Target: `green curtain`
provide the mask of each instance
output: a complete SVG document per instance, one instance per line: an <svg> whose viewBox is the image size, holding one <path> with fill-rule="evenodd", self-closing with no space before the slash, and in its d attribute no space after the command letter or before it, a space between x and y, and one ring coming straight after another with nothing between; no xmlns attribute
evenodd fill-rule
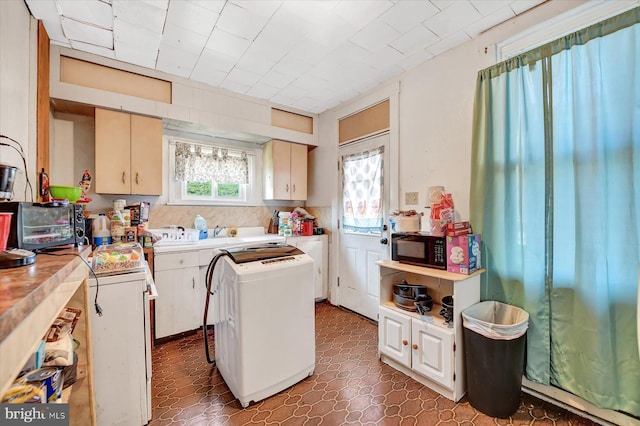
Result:
<svg viewBox="0 0 640 426"><path fill-rule="evenodd" d="M525 375L531 380L560 387L600 406L640 416L640 361L638 356L636 317L640 247L640 97L640 7L479 72L475 97L472 158L471 219L475 229L483 234L486 273L482 281L482 299L500 301L522 307L530 314Z"/></svg>

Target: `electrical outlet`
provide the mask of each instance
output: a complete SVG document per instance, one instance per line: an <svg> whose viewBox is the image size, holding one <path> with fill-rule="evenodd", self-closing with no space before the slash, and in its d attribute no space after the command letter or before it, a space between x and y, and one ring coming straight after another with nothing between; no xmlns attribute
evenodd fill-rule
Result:
<svg viewBox="0 0 640 426"><path fill-rule="evenodd" d="M418 203L418 192L408 192L406 193L405 194L405 204L408 205L417 205Z"/></svg>

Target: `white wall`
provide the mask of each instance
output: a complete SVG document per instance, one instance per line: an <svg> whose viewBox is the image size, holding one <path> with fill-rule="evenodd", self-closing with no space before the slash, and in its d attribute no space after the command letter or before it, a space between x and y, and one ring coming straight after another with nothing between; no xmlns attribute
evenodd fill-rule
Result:
<svg viewBox="0 0 640 426"><path fill-rule="evenodd" d="M5 146L0 146L0 162L19 168L14 185L14 200L18 201L35 199L37 195L36 150L35 108L36 92L36 43L37 37L35 21L32 21L24 2L20 0L0 1L0 134L13 138L21 144L25 153L29 178L33 187L33 192L28 191L25 197L26 176L22 160L16 151ZM2 137L1 142L16 145Z"/></svg>

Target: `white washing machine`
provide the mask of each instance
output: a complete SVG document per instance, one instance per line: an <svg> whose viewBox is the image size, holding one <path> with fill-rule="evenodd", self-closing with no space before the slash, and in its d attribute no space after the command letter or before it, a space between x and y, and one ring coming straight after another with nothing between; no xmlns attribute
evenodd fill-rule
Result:
<svg viewBox="0 0 640 426"><path fill-rule="evenodd" d="M247 407L251 401L256 402L275 394L313 374L315 367L315 302L312 258L295 247L282 243L272 243L248 247L242 247L225 250L229 255L219 259L213 285L215 289L211 308L219 312L215 317L215 358L217 366L227 385L243 407Z"/></svg>

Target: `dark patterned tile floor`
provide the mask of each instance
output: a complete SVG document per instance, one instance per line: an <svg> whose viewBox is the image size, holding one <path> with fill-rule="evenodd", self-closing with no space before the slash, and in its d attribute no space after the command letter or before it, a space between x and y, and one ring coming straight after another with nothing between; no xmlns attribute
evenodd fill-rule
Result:
<svg viewBox="0 0 640 426"><path fill-rule="evenodd" d="M377 327L375 323L353 313L326 303L316 304L316 369L312 376L273 396L243 409L228 388L216 368L206 362L202 332L156 346L153 351L152 403L153 407L151 426L172 425L360 425L576 425L594 425L595 423L523 393L519 410L510 419L498 419L487 416L474 409L464 396L457 404L451 401L381 362L377 350Z"/></svg>

